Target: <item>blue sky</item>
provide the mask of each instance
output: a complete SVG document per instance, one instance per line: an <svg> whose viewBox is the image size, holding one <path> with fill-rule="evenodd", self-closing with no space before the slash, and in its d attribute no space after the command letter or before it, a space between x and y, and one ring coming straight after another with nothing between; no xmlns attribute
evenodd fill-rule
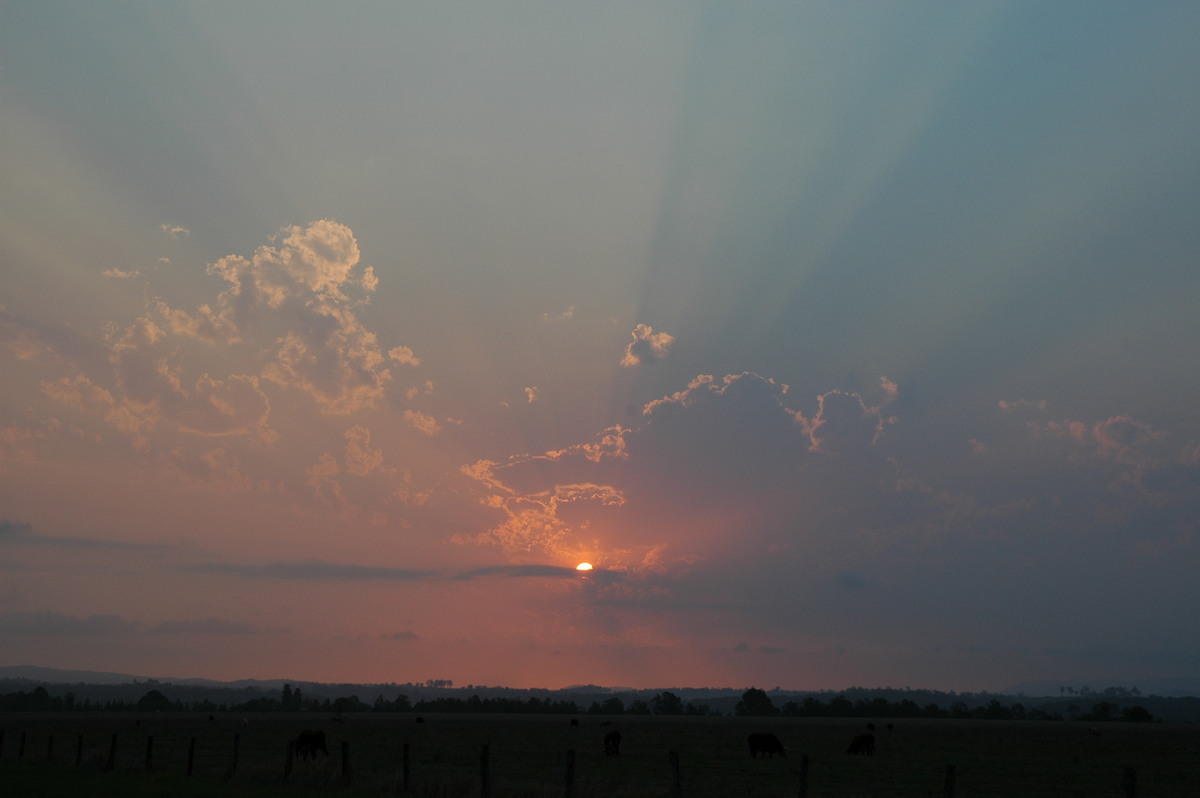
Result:
<svg viewBox="0 0 1200 798"><path fill-rule="evenodd" d="M1200 457L1198 259L1200 10L1187 3L802 3L518 4L0 2L0 636L6 663L121 670L158 676L277 677L339 681L452 679L460 683L842 687L854 684L997 690L1031 678L1113 682L1195 674Z"/></svg>

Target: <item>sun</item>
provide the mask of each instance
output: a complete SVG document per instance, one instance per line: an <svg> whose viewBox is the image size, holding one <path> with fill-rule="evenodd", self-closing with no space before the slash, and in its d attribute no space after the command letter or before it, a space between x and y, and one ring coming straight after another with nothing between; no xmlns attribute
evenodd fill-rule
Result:
<svg viewBox="0 0 1200 798"><path fill-rule="evenodd" d="M580 562L576 567L576 571L584 572L591 571L593 568L592 564L588 562Z"/></svg>

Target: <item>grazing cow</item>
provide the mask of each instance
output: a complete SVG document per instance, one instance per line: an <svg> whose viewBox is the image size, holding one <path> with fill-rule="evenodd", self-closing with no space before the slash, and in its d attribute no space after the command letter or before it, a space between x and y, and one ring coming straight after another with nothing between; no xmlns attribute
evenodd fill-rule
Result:
<svg viewBox="0 0 1200 798"><path fill-rule="evenodd" d="M574 718L572 718L569 722L570 727L579 727L579 720Z"/></svg>
<svg viewBox="0 0 1200 798"><path fill-rule="evenodd" d="M875 735L869 732L857 735L852 739L846 753L852 754L873 755L875 752Z"/></svg>
<svg viewBox="0 0 1200 798"><path fill-rule="evenodd" d="M329 753L326 743L326 736L324 730L305 730L298 735L294 742L295 753L302 761L312 757L314 760L319 752L329 757Z"/></svg>
<svg viewBox="0 0 1200 798"><path fill-rule="evenodd" d="M769 757L779 754L786 758L786 750L776 735L772 733L749 733L748 738L748 744L751 757L756 759L760 752Z"/></svg>
<svg viewBox="0 0 1200 798"><path fill-rule="evenodd" d="M613 730L606 733L604 740L604 750L606 755L611 756L618 756L619 754L622 736L619 731Z"/></svg>

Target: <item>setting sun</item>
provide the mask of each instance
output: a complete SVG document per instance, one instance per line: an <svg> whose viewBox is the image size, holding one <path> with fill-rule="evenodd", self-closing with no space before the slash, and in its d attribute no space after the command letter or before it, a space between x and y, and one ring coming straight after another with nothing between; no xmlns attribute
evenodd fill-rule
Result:
<svg viewBox="0 0 1200 798"><path fill-rule="evenodd" d="M576 567L576 571L589 571L593 569L592 563L587 562L580 562Z"/></svg>

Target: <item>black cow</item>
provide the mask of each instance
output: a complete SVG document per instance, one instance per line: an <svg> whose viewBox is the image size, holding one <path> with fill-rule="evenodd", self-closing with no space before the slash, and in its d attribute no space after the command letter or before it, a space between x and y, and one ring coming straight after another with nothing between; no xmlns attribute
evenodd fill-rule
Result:
<svg viewBox="0 0 1200 798"><path fill-rule="evenodd" d="M606 755L611 756L618 756L622 737L619 731L613 730L606 733L604 740L604 750Z"/></svg>
<svg viewBox="0 0 1200 798"><path fill-rule="evenodd" d="M851 741L846 753L852 754L873 755L875 752L875 736L871 733L864 733L855 736Z"/></svg>
<svg viewBox="0 0 1200 798"><path fill-rule="evenodd" d="M310 757L315 758L319 752L329 756L326 740L326 736L324 730L305 730L300 733L295 740L294 745L296 755L302 760L306 760Z"/></svg>
<svg viewBox="0 0 1200 798"><path fill-rule="evenodd" d="M772 757L777 753L786 758L786 750L776 735L772 733L749 733L748 738L748 744L751 757L756 759L759 753Z"/></svg>

